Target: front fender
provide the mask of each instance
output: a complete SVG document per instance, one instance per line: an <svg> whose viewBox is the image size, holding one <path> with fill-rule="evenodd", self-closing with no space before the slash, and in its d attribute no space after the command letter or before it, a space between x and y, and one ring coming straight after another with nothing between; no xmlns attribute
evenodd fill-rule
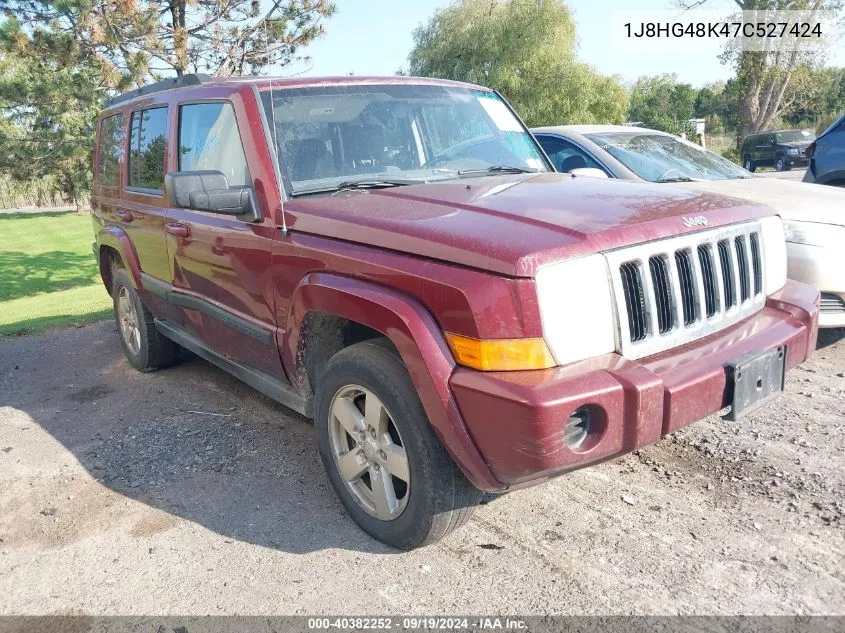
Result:
<svg viewBox="0 0 845 633"><path fill-rule="evenodd" d="M99 251L99 259L100 271L104 282L108 287L107 272L104 268L107 264L107 260L103 258L102 248L107 247L112 248L118 253L124 267L130 274L130 279L134 289L142 288L140 264L134 246L125 232L121 228L114 226L105 226L98 231L96 238Z"/></svg>
<svg viewBox="0 0 845 633"><path fill-rule="evenodd" d="M487 491L502 490L506 487L496 479L476 447L461 417L448 385L455 363L441 332L429 312L414 299L372 283L328 273L311 273L303 278L294 291L288 312L285 337L282 347L282 360L288 376L304 375L303 359L300 353L304 323L309 312L322 312L357 322L381 333L393 343L407 368L434 431L452 458L475 486Z"/></svg>

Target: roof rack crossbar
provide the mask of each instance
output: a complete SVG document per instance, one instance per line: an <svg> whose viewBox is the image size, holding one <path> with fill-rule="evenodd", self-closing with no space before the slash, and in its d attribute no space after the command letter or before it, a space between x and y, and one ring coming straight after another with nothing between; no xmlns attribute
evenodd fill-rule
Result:
<svg viewBox="0 0 845 633"><path fill-rule="evenodd" d="M211 80L213 78L206 74L186 74L178 77L170 78L147 85L132 91L121 94L112 98L107 102L106 107L111 107L138 97L180 87L200 85Z"/></svg>

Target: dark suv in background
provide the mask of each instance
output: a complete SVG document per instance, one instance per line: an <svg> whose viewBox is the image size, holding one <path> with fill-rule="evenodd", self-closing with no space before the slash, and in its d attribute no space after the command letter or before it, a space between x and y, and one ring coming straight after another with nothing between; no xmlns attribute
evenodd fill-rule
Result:
<svg viewBox="0 0 845 633"><path fill-rule="evenodd" d="M804 182L837 186L845 186L845 113L826 130L805 150L810 164L803 179Z"/></svg>
<svg viewBox="0 0 845 633"><path fill-rule="evenodd" d="M743 141L740 152L743 166L749 171L754 172L758 166L772 166L778 171L788 171L794 166L805 166L809 163L804 151L815 139L810 132L803 130L784 130L764 132L747 136Z"/></svg>

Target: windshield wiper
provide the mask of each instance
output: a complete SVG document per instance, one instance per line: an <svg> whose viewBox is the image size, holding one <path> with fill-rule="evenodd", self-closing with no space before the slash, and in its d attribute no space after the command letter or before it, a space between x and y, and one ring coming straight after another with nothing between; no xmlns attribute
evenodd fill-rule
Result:
<svg viewBox="0 0 845 633"><path fill-rule="evenodd" d="M399 179L368 179L344 181L332 188L338 190L351 189L374 189L394 187L415 184L420 184L421 180Z"/></svg>
<svg viewBox="0 0 845 633"><path fill-rule="evenodd" d="M659 183L685 182L695 182L695 180L691 178L687 177L673 177L671 178L659 179L652 182Z"/></svg>
<svg viewBox="0 0 845 633"><path fill-rule="evenodd" d="M481 169L476 169L460 170L457 172L460 176L493 173L505 173L509 174L528 173L538 173L537 170L528 169L516 166L494 165Z"/></svg>
<svg viewBox="0 0 845 633"><path fill-rule="evenodd" d="M344 181L336 185L302 190L294 191L293 196L319 193L336 192L347 190L355 190L378 189L395 187L408 185L419 184L426 181L407 179L403 180L397 179L380 179L368 179Z"/></svg>

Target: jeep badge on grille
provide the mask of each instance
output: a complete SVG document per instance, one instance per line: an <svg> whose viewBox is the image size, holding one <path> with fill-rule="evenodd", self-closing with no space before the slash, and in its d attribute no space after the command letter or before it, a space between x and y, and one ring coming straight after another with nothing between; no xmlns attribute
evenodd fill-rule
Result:
<svg viewBox="0 0 845 633"><path fill-rule="evenodd" d="M690 228L696 226L705 226L708 224L707 219L703 216L694 216L692 217L686 217L682 218L683 223L685 227Z"/></svg>

